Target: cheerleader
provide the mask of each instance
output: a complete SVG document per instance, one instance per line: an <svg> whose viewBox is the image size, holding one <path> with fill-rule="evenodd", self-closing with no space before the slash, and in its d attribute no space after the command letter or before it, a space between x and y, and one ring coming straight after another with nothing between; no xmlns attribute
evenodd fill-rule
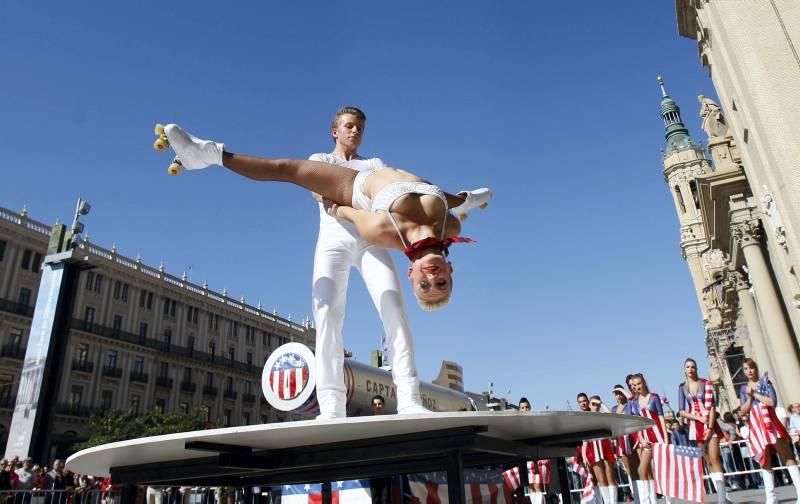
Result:
<svg viewBox="0 0 800 504"><path fill-rule="evenodd" d="M638 502L638 489L635 484L638 479L638 458L637 453L634 447L636 439L635 435L629 434L620 436L614 442L615 454L622 462L631 484L631 492L634 496L635 501ZM626 406L628 402L629 392L621 385L616 385L612 391L614 393L617 403L612 409L612 413L619 414L626 414Z"/></svg>
<svg viewBox="0 0 800 504"><path fill-rule="evenodd" d="M611 439L603 439L595 442L603 445L603 451L611 452L612 456L602 461L604 467L607 483L606 490L608 497L607 502L617 503L618 485L616 474L616 457L614 451L613 444ZM589 399L590 405L590 411L595 412L609 413L612 411L603 403L599 395L594 395Z"/></svg>
<svg viewBox="0 0 800 504"><path fill-rule="evenodd" d="M708 380L697 376L697 362L691 358L687 358L684 363L685 381L678 386L679 417L686 419L689 425L689 442L696 442L697 447L703 451L705 460L710 470L709 476L716 488L719 504L727 501L720 447L720 442L723 434L717 422L717 416L713 384Z"/></svg>
<svg viewBox="0 0 800 504"><path fill-rule="evenodd" d="M639 373L631 377L631 385L636 396L626 404L627 414L639 415L652 420L656 425L638 433L637 450L639 461L638 467L639 477L637 484L640 500L643 504L656 504L657 500L651 466L652 458L652 443L668 443L661 399L657 394L650 392L643 375Z"/></svg>
<svg viewBox="0 0 800 504"><path fill-rule="evenodd" d="M800 503L800 472L790 444L790 435L775 413L776 399L775 390L766 373L760 378L757 364L752 358L744 359L743 370L748 382L740 387L739 395L741 415L749 415L748 427L749 431L748 442L754 458L761 466L767 504L777 503L772 470L772 455L777 452L789 472Z"/></svg>
<svg viewBox="0 0 800 504"><path fill-rule="evenodd" d="M609 487L609 484L615 485L614 479L610 484L607 477L606 466L606 461L615 462L614 454L610 444L610 440L606 439L598 440L584 441L579 448L581 458L585 466L590 469L591 473L599 488L603 501L607 504L616 502L616 486ZM576 400L581 411L590 412L590 403L587 394L583 393L578 393ZM613 488L613 497L611 494Z"/></svg>

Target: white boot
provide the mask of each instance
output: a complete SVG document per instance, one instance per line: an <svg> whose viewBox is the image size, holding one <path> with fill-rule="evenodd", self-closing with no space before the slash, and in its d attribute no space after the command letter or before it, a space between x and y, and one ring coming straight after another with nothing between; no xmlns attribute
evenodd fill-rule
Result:
<svg viewBox="0 0 800 504"><path fill-rule="evenodd" d="M423 406L419 392L419 378L397 380L395 384L397 395L397 414L428 414L432 412Z"/></svg>
<svg viewBox="0 0 800 504"><path fill-rule="evenodd" d="M652 504L657 504L657 493L656 495L654 480L645 480L647 481L648 489L648 493L649 503Z"/></svg>
<svg viewBox="0 0 800 504"><path fill-rule="evenodd" d="M800 504L800 468L796 465L788 465L787 468L796 491L796 503Z"/></svg>
<svg viewBox="0 0 800 504"><path fill-rule="evenodd" d="M533 492L531 495L531 504L544 504L544 493L542 492Z"/></svg>
<svg viewBox="0 0 800 504"><path fill-rule="evenodd" d="M764 485L765 495L765 504L774 504L778 503L777 498L775 491L774 478L772 470L766 470L762 469L761 472Z"/></svg>
<svg viewBox="0 0 800 504"><path fill-rule="evenodd" d="M632 480L629 478L630 487L633 498L634 504L639 504L642 502L640 496L640 487L639 480Z"/></svg>
<svg viewBox="0 0 800 504"><path fill-rule="evenodd" d="M637 490L635 493L638 494L639 503L644 504L649 504L649 487L647 484L647 480L636 480L635 482Z"/></svg>
<svg viewBox="0 0 800 504"><path fill-rule="evenodd" d="M476 208L485 208L493 195L492 191L487 188L482 188L471 191L462 191L457 194L466 197L465 202L460 205L451 209L460 220L463 221L467 218L467 213Z"/></svg>
<svg viewBox="0 0 800 504"><path fill-rule="evenodd" d="M199 139L188 133L179 126L175 124L169 124L164 127L164 132L167 137L171 147L176 152L176 157L185 169L192 170L205 168L211 165L217 165L222 166L222 154L224 150L224 144L212 141Z"/></svg>
<svg viewBox="0 0 800 504"><path fill-rule="evenodd" d="M719 472L713 472L709 474L711 480L714 484L717 494L718 504L724 504L732 501L727 498L726 489L726 485L723 473Z"/></svg>
<svg viewBox="0 0 800 504"><path fill-rule="evenodd" d="M610 501L612 504L616 504L618 501L617 502L618 493L618 489L616 485L609 485L608 488L608 492Z"/></svg>

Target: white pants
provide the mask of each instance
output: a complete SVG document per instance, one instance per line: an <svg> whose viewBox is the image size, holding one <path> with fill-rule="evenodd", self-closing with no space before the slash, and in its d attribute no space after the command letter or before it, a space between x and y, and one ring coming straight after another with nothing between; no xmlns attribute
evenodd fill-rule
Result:
<svg viewBox="0 0 800 504"><path fill-rule="evenodd" d="M361 239L350 222L321 222L315 255L312 292L313 300L313 314L316 326L316 380L317 398L322 418L346 417L346 390L343 371L344 349L342 330L344 321L346 296L351 266L357 268L361 274L383 323L390 355L390 363L397 393L398 411L421 405L419 393L419 380L415 363L413 341L402 291L393 262L387 250L373 246Z"/></svg>

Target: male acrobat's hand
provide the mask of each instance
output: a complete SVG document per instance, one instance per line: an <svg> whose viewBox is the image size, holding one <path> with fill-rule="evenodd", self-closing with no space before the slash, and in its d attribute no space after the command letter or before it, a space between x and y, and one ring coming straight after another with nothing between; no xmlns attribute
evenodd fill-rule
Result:
<svg viewBox="0 0 800 504"><path fill-rule="evenodd" d="M329 215L333 217L337 217L337 213L339 205L335 203L331 200L323 197L322 202L323 206Z"/></svg>

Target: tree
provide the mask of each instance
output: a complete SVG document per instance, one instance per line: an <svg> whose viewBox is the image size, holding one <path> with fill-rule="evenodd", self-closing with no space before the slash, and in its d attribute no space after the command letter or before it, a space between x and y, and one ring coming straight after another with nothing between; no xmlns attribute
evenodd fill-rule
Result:
<svg viewBox="0 0 800 504"><path fill-rule="evenodd" d="M196 408L188 412L173 412L165 413L155 409L138 416L129 411L110 411L102 415L90 417L88 426L89 438L86 442L75 445L78 450L113 442L159 435L200 430L219 427L216 424L205 422L206 411L202 408Z"/></svg>

